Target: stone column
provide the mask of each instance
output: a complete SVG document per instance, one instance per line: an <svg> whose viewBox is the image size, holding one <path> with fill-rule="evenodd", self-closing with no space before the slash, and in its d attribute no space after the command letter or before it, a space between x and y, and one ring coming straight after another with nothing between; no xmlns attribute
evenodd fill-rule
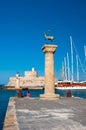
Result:
<svg viewBox="0 0 86 130"><path fill-rule="evenodd" d="M42 95L40 95L40 98L47 99L55 99L59 98L59 95L55 94L55 87L54 82L55 84L54 70L54 54L56 50L57 46L58 45L51 45L47 44L43 46L42 49L42 50L45 54L45 88L44 86L45 90L45 93Z"/></svg>

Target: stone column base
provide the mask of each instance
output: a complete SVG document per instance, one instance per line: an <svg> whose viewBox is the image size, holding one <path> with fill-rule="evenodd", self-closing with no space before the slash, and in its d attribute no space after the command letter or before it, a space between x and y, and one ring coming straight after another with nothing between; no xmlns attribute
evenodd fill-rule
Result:
<svg viewBox="0 0 86 130"><path fill-rule="evenodd" d="M56 100L60 98L60 95L56 94L41 94L40 97L40 99L47 100Z"/></svg>

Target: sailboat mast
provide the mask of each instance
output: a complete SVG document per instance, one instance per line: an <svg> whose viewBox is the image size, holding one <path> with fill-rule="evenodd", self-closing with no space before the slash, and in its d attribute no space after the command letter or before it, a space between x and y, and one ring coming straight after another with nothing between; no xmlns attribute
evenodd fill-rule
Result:
<svg viewBox="0 0 86 130"><path fill-rule="evenodd" d="M78 63L78 55L76 55L76 59L77 71L77 81L79 81L79 74Z"/></svg>
<svg viewBox="0 0 86 130"><path fill-rule="evenodd" d="M85 56L85 60L86 58L86 46L84 46Z"/></svg>
<svg viewBox="0 0 86 130"><path fill-rule="evenodd" d="M74 80L73 77L73 50L72 41L72 37L70 35L70 39L71 49L71 80L73 81Z"/></svg>
<svg viewBox="0 0 86 130"><path fill-rule="evenodd" d="M65 77L65 80L67 80L67 76L66 67L66 57L64 57L64 67L65 75L64 73Z"/></svg>
<svg viewBox="0 0 86 130"><path fill-rule="evenodd" d="M84 46L85 58L84 64L85 70L84 68L85 72L85 78L86 76L86 45Z"/></svg>
<svg viewBox="0 0 86 130"><path fill-rule="evenodd" d="M70 74L69 63L69 56L67 52L67 63L68 75L68 80L70 80Z"/></svg>
<svg viewBox="0 0 86 130"><path fill-rule="evenodd" d="M64 64L62 62L62 81L64 81Z"/></svg>

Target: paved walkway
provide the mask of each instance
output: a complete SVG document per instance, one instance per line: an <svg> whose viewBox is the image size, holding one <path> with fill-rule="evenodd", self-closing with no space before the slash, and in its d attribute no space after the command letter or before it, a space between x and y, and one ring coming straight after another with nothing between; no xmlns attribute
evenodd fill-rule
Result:
<svg viewBox="0 0 86 130"><path fill-rule="evenodd" d="M12 116L15 120L14 121L14 125L12 125L12 123L8 125L7 126L5 121L4 130L82 130L86 130L86 99L70 98L62 98L58 100L52 100L54 101L48 100L40 100L38 97L37 99L31 98L30 99L26 97L24 98L19 98L15 97L17 98L11 98L10 101L11 106L13 104L14 107L9 107L8 105L8 109L12 111L14 110L15 115L13 116L12 114L11 118ZM10 116L9 117L10 119ZM6 122L6 119L5 120ZM15 128L16 126L16 129Z"/></svg>

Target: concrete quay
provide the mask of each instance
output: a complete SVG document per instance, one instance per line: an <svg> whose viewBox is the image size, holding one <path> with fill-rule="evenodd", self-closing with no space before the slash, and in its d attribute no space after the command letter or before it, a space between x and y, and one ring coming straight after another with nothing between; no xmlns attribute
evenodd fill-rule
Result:
<svg viewBox="0 0 86 130"><path fill-rule="evenodd" d="M3 130L86 130L86 99L74 98L68 98L66 97L55 100L42 100L39 98L27 98L29 97L22 98L14 97L16 98L11 97L9 102L7 111L6 116L4 123L4 127Z"/></svg>

